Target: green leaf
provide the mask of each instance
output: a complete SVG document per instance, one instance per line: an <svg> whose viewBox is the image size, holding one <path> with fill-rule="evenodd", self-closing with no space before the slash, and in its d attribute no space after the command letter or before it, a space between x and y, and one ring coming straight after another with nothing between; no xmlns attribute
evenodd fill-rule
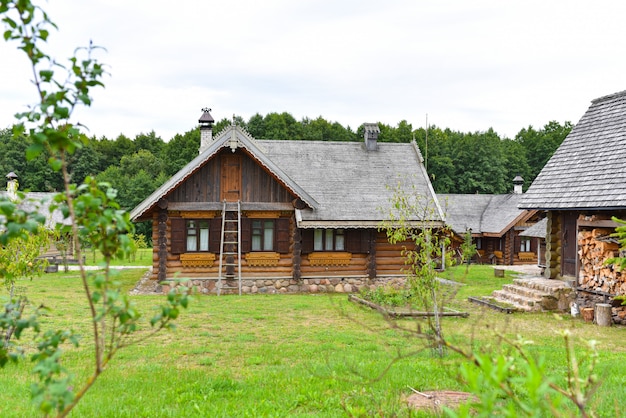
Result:
<svg viewBox="0 0 626 418"><path fill-rule="evenodd" d="M26 149L26 159L30 161L34 159L42 153L44 149L43 144L37 142L32 144Z"/></svg>
<svg viewBox="0 0 626 418"><path fill-rule="evenodd" d="M61 160L57 158L53 157L51 157L48 159L48 163L53 170L56 171L60 171L62 167L63 164Z"/></svg>

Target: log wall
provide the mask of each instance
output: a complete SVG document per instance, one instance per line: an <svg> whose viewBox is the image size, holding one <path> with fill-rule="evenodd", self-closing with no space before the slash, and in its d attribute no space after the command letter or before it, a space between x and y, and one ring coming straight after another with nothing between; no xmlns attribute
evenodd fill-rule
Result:
<svg viewBox="0 0 626 418"><path fill-rule="evenodd" d="M545 262L546 268L544 272L544 277L551 279L561 279L561 216L559 212L553 211L549 211L547 214L547 226L548 236L546 242L546 247Z"/></svg>
<svg viewBox="0 0 626 418"><path fill-rule="evenodd" d="M375 255L377 276L386 276L403 275L407 267L405 263L406 258L402 255L402 251L404 248L411 249L415 249L415 244L411 242L407 242L394 244L390 244L384 232L378 232L376 236L376 253Z"/></svg>

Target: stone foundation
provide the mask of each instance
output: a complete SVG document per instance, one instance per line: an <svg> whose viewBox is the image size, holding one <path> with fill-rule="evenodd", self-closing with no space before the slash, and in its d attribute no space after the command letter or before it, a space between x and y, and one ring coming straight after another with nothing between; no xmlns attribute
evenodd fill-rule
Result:
<svg viewBox="0 0 626 418"><path fill-rule="evenodd" d="M267 278L255 279L242 279L241 286L242 294L284 294L307 293L358 293L363 287L372 289L382 285L402 286L405 281L405 277L383 277L372 279L365 277L333 277L331 278L307 278L299 280L291 279L271 279ZM162 290L165 294L174 286L194 287L196 292L204 294L216 294L217 279L191 279L187 281L166 281L162 283ZM222 280L222 289L221 294L238 294L238 280Z"/></svg>

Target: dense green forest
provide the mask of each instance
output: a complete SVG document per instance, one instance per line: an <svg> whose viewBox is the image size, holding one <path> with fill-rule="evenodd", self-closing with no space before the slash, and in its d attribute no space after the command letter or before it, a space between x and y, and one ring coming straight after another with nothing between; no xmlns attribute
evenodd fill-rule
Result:
<svg viewBox="0 0 626 418"><path fill-rule="evenodd" d="M526 189L572 128L572 123L550 122L540 129L530 127L521 129L514 139L502 138L491 129L481 132L466 133L430 126L427 134L423 127L415 129L403 119L395 127L379 123L381 132L379 142L417 142L426 160L427 170L437 193L509 193L512 189L512 179L518 174L524 177ZM72 180L79 183L88 175L110 183L119 190L119 201L126 209L132 209L160 185L197 155L200 139L199 129L195 128L166 142L153 132L138 135L133 139L121 135L115 139L104 138L85 138L85 145L74 154L70 163ZM362 141L363 126L355 131L336 122L332 123L322 118L297 120L286 112L252 116L248 121L236 116L234 120L255 138L285 140L290 139L332 141ZM29 138L15 138L10 128L0 132L0 172L7 173L13 171L18 175L21 189L36 191L60 191L63 185L60 175L51 170L44 154L29 162L24 159L25 150L29 145ZM231 124L231 120L223 119L214 125L215 134Z"/></svg>

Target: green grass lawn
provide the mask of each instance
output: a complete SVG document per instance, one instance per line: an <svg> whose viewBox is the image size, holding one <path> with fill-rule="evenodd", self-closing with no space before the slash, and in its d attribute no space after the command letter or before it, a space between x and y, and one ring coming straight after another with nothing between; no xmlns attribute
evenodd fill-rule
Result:
<svg viewBox="0 0 626 418"><path fill-rule="evenodd" d="M138 249L133 259L130 259L112 260L111 265L116 266L151 266L152 262L153 252L152 248L146 248L144 249ZM91 266L96 266L103 262L101 254L88 249L83 252L85 259L86 265Z"/></svg>
<svg viewBox="0 0 626 418"><path fill-rule="evenodd" d="M163 333L141 344L122 350L72 414L76 417L261 417L404 416L409 415L402 398L410 394L409 386L418 390L464 390L458 378L459 357L450 353L440 360L423 348L419 340L392 328L377 312L348 302L346 295L302 295L195 296L190 308L182 313L176 331ZM444 331L450 340L459 345L484 345L494 342L489 330L500 329L511 335L519 333L535 342L537 351L545 356L553 372L563 378L566 362L557 332L568 327L577 338L598 340L600 349L599 376L604 381L594 399L596 411L602 416L615 416L615 410L626 408L626 379L621 371L625 349L621 341L625 328L602 328L567 317L560 321L551 314L501 314L467 303L467 296L482 296L512 279L508 271L505 278L495 278L491 266L472 266L467 276L464 267L450 270L446 277L464 283L451 306L470 313L470 318L444 318ZM35 305L43 303L52 310L42 320L46 326L71 327L85 336L79 348L67 347L64 354L65 364L81 383L91 370L91 344L87 335L90 328L78 274L51 273L35 280L19 282ZM32 377L29 362L0 368L0 417L37 416L30 403L29 388ZM145 272L139 269L122 271L118 277L125 289L130 289ZM132 298L148 317L161 297L139 295ZM395 356L412 352L416 354L397 362L384 374L386 367ZM399 324L414 329L413 321L403 319Z"/></svg>

